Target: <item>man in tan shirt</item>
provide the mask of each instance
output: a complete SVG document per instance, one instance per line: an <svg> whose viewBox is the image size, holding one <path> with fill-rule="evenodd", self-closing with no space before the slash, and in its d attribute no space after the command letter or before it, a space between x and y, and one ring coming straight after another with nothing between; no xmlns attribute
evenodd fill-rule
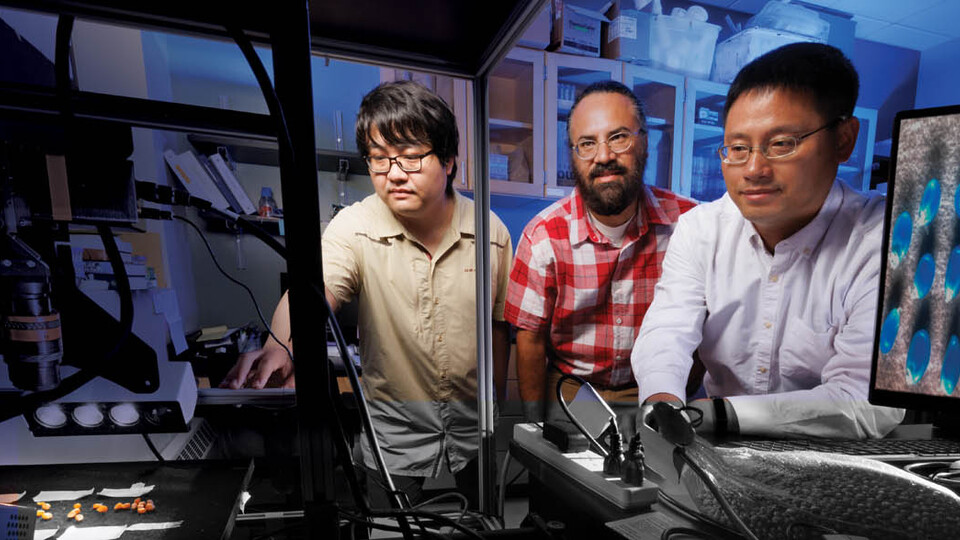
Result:
<svg viewBox="0 0 960 540"><path fill-rule="evenodd" d="M381 84L363 99L357 120L357 142L364 154L376 193L340 211L327 227L322 238L323 273L327 299L334 310L357 296L359 303L360 352L364 391L385 460L398 488L405 490L413 503L421 496L424 478L438 476L444 464L456 477L458 488L475 501L478 477L476 462L478 440L474 205L452 189L459 138L455 118L443 101L421 85L408 81ZM498 396L504 396L509 344L509 326L504 322L503 311L512 252L510 235L498 217L490 215L490 254L492 283L494 376ZM262 388L276 371L286 387L294 386L293 366L285 351L272 339L259 351L241 357L221 386ZM279 338L290 341L287 295L283 296L273 316L272 329ZM365 439L361 439L366 467L375 467ZM372 495L375 505L384 501L374 487Z"/></svg>

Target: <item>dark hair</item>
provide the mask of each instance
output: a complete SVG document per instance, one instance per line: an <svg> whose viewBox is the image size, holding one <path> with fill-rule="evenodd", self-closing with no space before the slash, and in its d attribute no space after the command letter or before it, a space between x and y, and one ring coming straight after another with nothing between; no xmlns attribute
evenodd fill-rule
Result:
<svg viewBox="0 0 960 540"><path fill-rule="evenodd" d="M417 145L428 145L444 166L451 158L455 161L451 173L447 175L447 194L453 194L453 181L457 172L455 160L458 154L459 138L456 119L449 107L440 97L419 83L412 81L395 81L381 84L364 96L357 116L356 127L356 137L357 147L365 157L368 153L371 132L375 129L386 144L394 146Z"/></svg>
<svg viewBox="0 0 960 540"><path fill-rule="evenodd" d="M809 96L818 112L826 122L842 116L852 116L858 98L859 78L856 70L848 58L838 49L829 45L814 43L795 43L778 48L759 57L742 68L729 88L723 113L724 123L732 106L740 96L754 90L789 90Z"/></svg>
<svg viewBox="0 0 960 540"><path fill-rule="evenodd" d="M646 124L644 106L637 96L625 85L619 82L611 80L603 80L589 85L577 96L570 111L568 118L573 117L573 112L579 104L586 96L596 93L612 93L624 95L630 99L634 106L637 121L639 122L641 129L646 129ZM568 125L568 139L569 137L569 123Z"/></svg>

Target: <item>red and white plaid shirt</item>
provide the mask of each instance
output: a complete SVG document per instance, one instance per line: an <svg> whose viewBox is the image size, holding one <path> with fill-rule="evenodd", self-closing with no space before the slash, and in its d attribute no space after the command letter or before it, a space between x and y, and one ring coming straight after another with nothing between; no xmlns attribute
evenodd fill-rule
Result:
<svg viewBox="0 0 960 540"><path fill-rule="evenodd" d="M695 206L695 202L668 191L644 185L639 223L635 218L628 226L619 249L589 222L582 197L577 190L543 210L527 225L518 244L507 293L505 319L521 329L549 333L548 354L561 371L582 376L600 389L615 389L635 385L630 362L631 350L645 314L652 300L670 235L680 215Z"/></svg>

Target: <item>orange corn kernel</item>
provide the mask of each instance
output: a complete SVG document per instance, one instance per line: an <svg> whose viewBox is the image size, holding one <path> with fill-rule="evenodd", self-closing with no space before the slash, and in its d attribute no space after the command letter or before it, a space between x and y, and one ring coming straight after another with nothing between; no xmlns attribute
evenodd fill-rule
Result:
<svg viewBox="0 0 960 540"><path fill-rule="evenodd" d="M45 512L41 509L38 509L36 514L38 518L39 517L42 517L44 513Z"/></svg>
<svg viewBox="0 0 960 540"><path fill-rule="evenodd" d="M41 516L43 520L48 520L52 519L53 516L52 513L46 512L44 512L42 516Z"/></svg>
<svg viewBox="0 0 960 540"><path fill-rule="evenodd" d="M81 503L75 503L72 507L78 509L82 507Z"/></svg>
<svg viewBox="0 0 960 540"><path fill-rule="evenodd" d="M75 508L74 509L70 511L67 515L68 520L69 519L74 518L78 513L79 515L79 509Z"/></svg>
<svg viewBox="0 0 960 540"><path fill-rule="evenodd" d="M75 517L75 521L79 522L83 521L84 517L83 515L78 513Z"/></svg>
<svg viewBox="0 0 960 540"><path fill-rule="evenodd" d="M44 511L50 510L51 506L49 503L45 502L39 504Z"/></svg>
<svg viewBox="0 0 960 540"><path fill-rule="evenodd" d="M150 501L148 501L145 506L146 510L148 511L152 511L155 509L155 505Z"/></svg>
<svg viewBox="0 0 960 540"><path fill-rule="evenodd" d="M131 503L123 503L122 509L130 509L131 507Z"/></svg>
<svg viewBox="0 0 960 540"><path fill-rule="evenodd" d="M117 502L114 506L114 510L119 510L123 508L123 503L121 502Z"/></svg>
<svg viewBox="0 0 960 540"><path fill-rule="evenodd" d="M147 511L145 507L139 507L138 505L137 511L139 514L143 514Z"/></svg>
<svg viewBox="0 0 960 540"><path fill-rule="evenodd" d="M106 506L100 505L95 510L100 513L104 513L107 512L108 508Z"/></svg>
<svg viewBox="0 0 960 540"><path fill-rule="evenodd" d="M137 497L139 498L135 498L133 502L133 505L137 505L141 502L141 498Z"/></svg>

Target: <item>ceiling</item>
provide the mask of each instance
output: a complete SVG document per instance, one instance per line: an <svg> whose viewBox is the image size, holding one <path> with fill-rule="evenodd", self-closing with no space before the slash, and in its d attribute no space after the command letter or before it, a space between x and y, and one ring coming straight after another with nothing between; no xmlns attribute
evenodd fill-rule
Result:
<svg viewBox="0 0 960 540"><path fill-rule="evenodd" d="M922 51L960 38L960 1L954 0L802 0L806 4L818 6L852 15L857 24L855 37L861 39ZM716 6L747 13L757 13L768 0L695 0L705 6Z"/></svg>

